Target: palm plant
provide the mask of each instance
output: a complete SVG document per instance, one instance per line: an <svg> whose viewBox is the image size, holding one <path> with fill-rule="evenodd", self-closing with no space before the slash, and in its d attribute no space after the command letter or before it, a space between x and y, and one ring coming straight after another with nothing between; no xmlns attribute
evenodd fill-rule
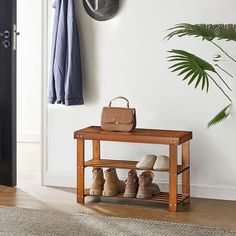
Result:
<svg viewBox="0 0 236 236"><path fill-rule="evenodd" d="M173 49L167 52L170 52L169 61L174 64L168 68L173 72L178 72L178 76L184 76L182 80L188 80L188 86L194 82L195 82L195 88L201 87L202 90L206 90L207 93L212 82L220 90L225 97L230 103L224 108L208 123L208 127L219 123L226 119L229 115L232 104L232 100L226 91L232 91L230 87L222 77L218 71L224 72L228 76L233 77L229 72L219 65L220 61L221 55L217 55L213 60L214 62L218 62L213 65L197 56L186 51L182 50ZM183 24L178 24L173 27L169 29L170 33L165 37L168 40L175 36L181 37L186 36L192 36L201 38L203 40L207 40L215 46L231 60L236 63L236 60L230 55L221 47L215 42L217 40L236 41L236 25L230 24L193 24L181 23Z"/></svg>

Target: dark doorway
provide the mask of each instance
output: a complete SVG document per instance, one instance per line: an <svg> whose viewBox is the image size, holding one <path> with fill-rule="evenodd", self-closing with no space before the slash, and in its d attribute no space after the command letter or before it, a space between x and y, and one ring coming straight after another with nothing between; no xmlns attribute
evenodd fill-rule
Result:
<svg viewBox="0 0 236 236"><path fill-rule="evenodd" d="M17 36L16 27L16 0L0 0L0 185L11 186L16 186L16 34Z"/></svg>

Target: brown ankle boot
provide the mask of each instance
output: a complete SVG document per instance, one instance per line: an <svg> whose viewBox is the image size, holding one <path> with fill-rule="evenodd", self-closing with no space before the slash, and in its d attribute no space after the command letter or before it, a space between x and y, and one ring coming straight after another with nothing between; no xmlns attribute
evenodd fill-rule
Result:
<svg viewBox="0 0 236 236"><path fill-rule="evenodd" d="M93 175L93 179L91 187L89 193L91 195L102 195L102 192L105 180L104 179L103 172L102 168L94 168L92 172Z"/></svg>
<svg viewBox="0 0 236 236"><path fill-rule="evenodd" d="M105 196L113 196L117 194L118 193L124 193L125 189L125 185L124 181L119 180L117 175L116 170L115 168L110 168L105 171L105 180L104 189L102 195Z"/></svg>
<svg viewBox="0 0 236 236"><path fill-rule="evenodd" d="M159 186L156 184L152 183L154 176L154 174L150 171L146 171L142 173L139 178L139 186L137 196L137 198L147 199L152 198L153 195L158 195L160 192Z"/></svg>
<svg viewBox="0 0 236 236"><path fill-rule="evenodd" d="M125 184L126 184L125 193L124 192L124 197L133 198L135 198L138 190L139 182L136 170L132 169L128 172L128 177Z"/></svg>

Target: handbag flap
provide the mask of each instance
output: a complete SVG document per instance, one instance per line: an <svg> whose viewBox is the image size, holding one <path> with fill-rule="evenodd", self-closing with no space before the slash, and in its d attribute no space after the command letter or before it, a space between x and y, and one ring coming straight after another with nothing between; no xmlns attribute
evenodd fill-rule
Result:
<svg viewBox="0 0 236 236"><path fill-rule="evenodd" d="M105 123L117 123L126 124L130 124L133 122L134 118L134 109L132 108L111 107L104 107L102 113L102 122Z"/></svg>

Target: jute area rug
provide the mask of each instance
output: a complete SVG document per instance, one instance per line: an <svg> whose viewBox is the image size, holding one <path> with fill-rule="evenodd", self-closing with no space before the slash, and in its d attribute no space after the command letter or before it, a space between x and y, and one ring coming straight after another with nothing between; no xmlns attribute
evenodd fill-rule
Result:
<svg viewBox="0 0 236 236"><path fill-rule="evenodd" d="M153 235L158 236L200 236L204 235L215 236L231 236L236 235L236 232L230 231L223 229L211 227L207 227L173 223L157 221L142 220L136 219L111 217L80 214L72 214L48 210L25 209L21 208L5 207L0 207L0 236L4 235L8 236L13 235L19 235L23 236L34 235L64 235L68 236L73 235L85 236L89 235L94 236L106 235L119 236L117 235L130 236L128 235L134 236L138 235L151 236Z"/></svg>

